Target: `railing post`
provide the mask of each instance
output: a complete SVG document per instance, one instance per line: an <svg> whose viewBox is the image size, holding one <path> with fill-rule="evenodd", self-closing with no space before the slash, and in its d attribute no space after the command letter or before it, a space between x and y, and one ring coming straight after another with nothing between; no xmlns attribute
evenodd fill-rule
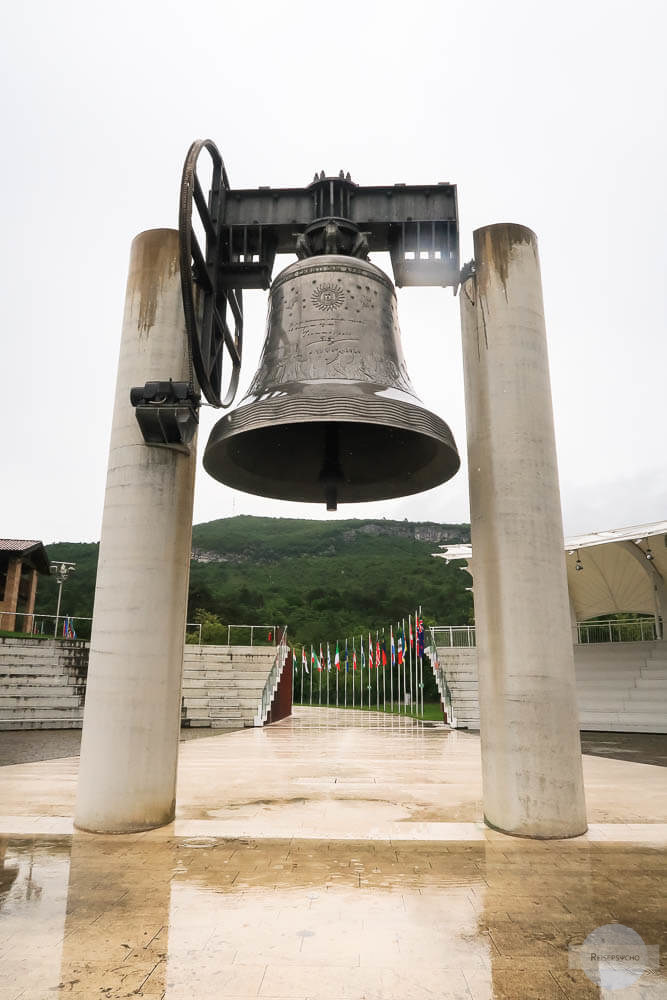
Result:
<svg viewBox="0 0 667 1000"><path fill-rule="evenodd" d="M253 646L254 626L251 626L250 629L250 637L251 641L250 643L251 647Z"/></svg>

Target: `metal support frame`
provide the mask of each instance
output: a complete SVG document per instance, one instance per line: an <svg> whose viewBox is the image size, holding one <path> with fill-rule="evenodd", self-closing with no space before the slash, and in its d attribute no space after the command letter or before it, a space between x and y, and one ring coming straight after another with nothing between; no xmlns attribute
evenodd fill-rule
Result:
<svg viewBox="0 0 667 1000"><path fill-rule="evenodd" d="M301 258L322 254L340 254L366 259L368 252L390 252L396 286L434 286L458 288L460 276L457 197L456 186L445 182L429 185L360 186L342 171L335 177L317 173L308 187L281 188L231 189L219 150L210 139L194 141L187 155L182 178L179 219L183 297L192 368L207 401L215 407L228 407L234 399L239 379L243 326L242 289L269 289L276 254L294 254ZM212 185L207 198L197 174L198 157L205 151L212 160ZM222 392L222 367L225 350L232 365L226 392ZM192 224L197 218L206 235L206 247L201 247ZM226 313L228 306L235 323L234 334L227 324Z"/></svg>

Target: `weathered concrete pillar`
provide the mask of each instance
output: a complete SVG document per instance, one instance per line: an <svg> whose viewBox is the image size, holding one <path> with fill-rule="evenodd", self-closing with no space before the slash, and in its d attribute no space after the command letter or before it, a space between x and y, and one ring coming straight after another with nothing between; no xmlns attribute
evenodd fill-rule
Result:
<svg viewBox="0 0 667 1000"><path fill-rule="evenodd" d="M191 539L195 461L195 443L187 454L145 444L130 403L130 388L152 380L188 380L186 344L178 261L178 233L171 230L151 230L138 235L132 244L113 419L91 643L75 824L80 828L96 832L127 832L153 828L170 822L174 816L184 634Z"/></svg>
<svg viewBox="0 0 667 1000"><path fill-rule="evenodd" d="M546 838L576 836L586 829L572 639L541 284L536 236L519 225L501 224L478 229L474 235L476 273L462 284L461 296L475 602L479 672L479 693L485 818L488 825L511 834Z"/></svg>

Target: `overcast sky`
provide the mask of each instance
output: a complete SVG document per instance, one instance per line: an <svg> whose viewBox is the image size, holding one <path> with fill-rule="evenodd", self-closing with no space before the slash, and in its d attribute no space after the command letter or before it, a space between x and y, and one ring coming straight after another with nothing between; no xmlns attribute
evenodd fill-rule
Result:
<svg viewBox="0 0 667 1000"><path fill-rule="evenodd" d="M99 539L115 377L130 242L142 229L177 226L178 189L184 156L193 138L213 137L223 154L233 187L306 186L315 170L346 171L360 184L457 183L463 260L472 257L472 230L494 222L513 221L533 228L540 243L565 529L570 534L667 518L666 403L667 240L665 13L664 0L524 2L491 0L423 2L215 2L34 0L5 7L0 44L2 87L2 348L1 356L2 476L0 532L7 537L73 540ZM425 404L448 422L465 457L465 423L458 301L449 289L398 290L403 344L412 381ZM373 505L342 506L331 516L321 506L289 504L251 497L221 487L201 469L202 448L219 413L205 408L201 419L195 522L241 513L321 518L381 516L456 522L469 519L466 466L450 484L416 497ZM263 339L267 293L247 293L242 391L253 375Z"/></svg>

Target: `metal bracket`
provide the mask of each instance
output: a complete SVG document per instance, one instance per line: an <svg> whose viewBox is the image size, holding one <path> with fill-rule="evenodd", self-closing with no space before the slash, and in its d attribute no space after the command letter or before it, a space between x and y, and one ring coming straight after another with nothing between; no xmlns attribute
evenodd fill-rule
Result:
<svg viewBox="0 0 667 1000"><path fill-rule="evenodd" d="M189 445L197 431L200 396L188 383L168 381L147 382L143 387L135 387L130 390L130 401L135 410L135 414L145 442L152 446L163 447L189 454Z"/></svg>

